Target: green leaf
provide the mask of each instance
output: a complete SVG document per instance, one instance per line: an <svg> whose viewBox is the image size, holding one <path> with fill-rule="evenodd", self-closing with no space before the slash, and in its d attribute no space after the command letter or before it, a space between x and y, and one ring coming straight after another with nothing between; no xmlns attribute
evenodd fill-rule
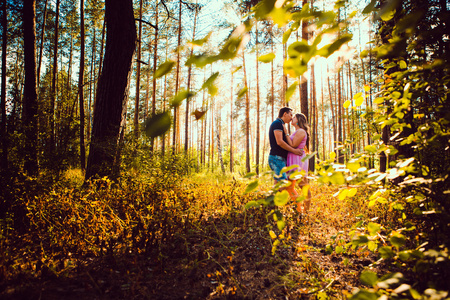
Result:
<svg viewBox="0 0 450 300"><path fill-rule="evenodd" d="M156 114L145 122L144 127L144 131L147 136L153 138L162 135L170 129L171 123L171 118L170 114L167 110L166 112Z"/></svg>
<svg viewBox="0 0 450 300"><path fill-rule="evenodd" d="M286 91L286 102L289 102L289 100L294 93L296 89L298 86L298 81L294 81L296 82L292 83Z"/></svg>
<svg viewBox="0 0 450 300"><path fill-rule="evenodd" d="M176 62L171 60L168 60L159 66L157 70L156 70L154 74L154 78L159 78L170 72L175 64L176 64Z"/></svg>
<svg viewBox="0 0 450 300"><path fill-rule="evenodd" d="M395 256L394 252L393 252L391 247L385 246L384 247L380 247L378 250L378 252L382 258L387 259L393 258Z"/></svg>
<svg viewBox="0 0 450 300"><path fill-rule="evenodd" d="M406 240L404 236L400 234L395 234L391 236L390 241L394 246L398 248L402 246L406 243Z"/></svg>
<svg viewBox="0 0 450 300"><path fill-rule="evenodd" d="M330 177L330 181L334 184L341 185L339 184L344 184L346 182L345 179L345 178L342 172L334 172Z"/></svg>
<svg viewBox="0 0 450 300"><path fill-rule="evenodd" d="M246 209L252 208L253 207L257 207L261 205L256 201L248 201L250 202L246 203L245 208Z"/></svg>
<svg viewBox="0 0 450 300"><path fill-rule="evenodd" d="M246 194L256 189L259 185L259 181L257 180L254 181L248 184L244 193L245 194Z"/></svg>
<svg viewBox="0 0 450 300"><path fill-rule="evenodd" d="M255 172L250 172L248 173L243 177L246 178L250 178L258 174Z"/></svg>
<svg viewBox="0 0 450 300"><path fill-rule="evenodd" d="M190 43L194 45L201 46L206 42L207 42L210 37L212 33L213 32L209 32L204 38L191 41Z"/></svg>
<svg viewBox="0 0 450 300"><path fill-rule="evenodd" d="M278 192L276 193L274 199L274 204L279 207L281 207L285 206L289 199L289 194L286 190L282 190L284 191Z"/></svg>
<svg viewBox="0 0 450 300"><path fill-rule="evenodd" d="M247 87L244 87L238 92L237 97L239 99L244 96L248 89Z"/></svg>
<svg viewBox="0 0 450 300"><path fill-rule="evenodd" d="M361 274L360 279L362 283L368 286L373 287L374 287L378 280L378 277L376 273L369 271L363 271Z"/></svg>
<svg viewBox="0 0 450 300"><path fill-rule="evenodd" d="M292 31L292 29L290 28L284 32L283 35L282 39L282 43L285 44L289 38Z"/></svg>
<svg viewBox="0 0 450 300"><path fill-rule="evenodd" d="M344 44L348 42L352 39L353 35L351 34L344 34L344 35L332 43L331 45L325 46L327 50L327 51L326 55L323 56L328 57L336 51Z"/></svg>
<svg viewBox="0 0 450 300"><path fill-rule="evenodd" d="M254 9L255 11L255 17L259 19L262 18L266 18L269 13L274 9L274 7L276 0L264 0L262 1L261 1L256 5Z"/></svg>
<svg viewBox="0 0 450 300"><path fill-rule="evenodd" d="M400 63L400 68L402 69L406 69L407 67L407 65L405 61L403 60L401 60Z"/></svg>
<svg viewBox="0 0 450 300"><path fill-rule="evenodd" d="M375 235L377 233L381 230L381 226L379 224L371 222L370 221L367 227L368 230L371 235Z"/></svg>
<svg viewBox="0 0 450 300"><path fill-rule="evenodd" d="M184 99L190 98L191 97L195 95L195 94L187 90L183 89L184 90L179 91L171 101L170 104L173 107L178 107Z"/></svg>
<svg viewBox="0 0 450 300"><path fill-rule="evenodd" d="M371 1L364 9L362 13L365 14L371 13L374 9L377 2L377 0L371 0Z"/></svg>
<svg viewBox="0 0 450 300"><path fill-rule="evenodd" d="M335 248L335 252L338 254L344 253L343 252L344 250L342 246L338 246Z"/></svg>
<svg viewBox="0 0 450 300"><path fill-rule="evenodd" d="M277 228L281 231L285 228L286 224L287 223L283 220L278 220L277 223Z"/></svg>
<svg viewBox="0 0 450 300"><path fill-rule="evenodd" d="M358 246L362 244L367 244L369 241L368 237L365 235L359 235L355 237L353 237L352 242L353 245Z"/></svg>
<svg viewBox="0 0 450 300"><path fill-rule="evenodd" d="M275 54L273 53L269 53L264 55L259 56L258 60L264 63L269 63L269 62L273 61L274 57L275 59Z"/></svg>
<svg viewBox="0 0 450 300"><path fill-rule="evenodd" d="M217 78L219 74L219 72L215 72L204 82L201 89L203 89L207 88L210 95L213 96L217 93L218 89L217 88L214 84L214 82Z"/></svg>

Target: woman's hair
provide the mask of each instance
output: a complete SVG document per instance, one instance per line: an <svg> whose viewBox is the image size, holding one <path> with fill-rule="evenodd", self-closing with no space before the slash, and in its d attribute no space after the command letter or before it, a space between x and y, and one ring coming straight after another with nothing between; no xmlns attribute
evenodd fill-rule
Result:
<svg viewBox="0 0 450 300"><path fill-rule="evenodd" d="M301 113L296 113L295 116L297 120L297 125L301 128L305 130L307 134L307 139L305 147L309 150L310 131L310 128L305 115Z"/></svg>

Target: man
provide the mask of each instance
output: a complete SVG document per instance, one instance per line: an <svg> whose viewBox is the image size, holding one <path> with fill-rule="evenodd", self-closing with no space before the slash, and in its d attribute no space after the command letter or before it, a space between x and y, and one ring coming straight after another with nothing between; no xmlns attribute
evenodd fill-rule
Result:
<svg viewBox="0 0 450 300"><path fill-rule="evenodd" d="M285 124L289 124L292 119L292 109L288 107L284 107L279 110L279 114L277 119L272 123L269 129L269 133L270 151L268 159L269 164L270 168L274 171L275 175L275 183L280 180L287 179L286 172L280 175L280 171L286 166L288 152L291 152L297 155L302 155L304 150L292 148L287 142L288 135L285 132Z"/></svg>

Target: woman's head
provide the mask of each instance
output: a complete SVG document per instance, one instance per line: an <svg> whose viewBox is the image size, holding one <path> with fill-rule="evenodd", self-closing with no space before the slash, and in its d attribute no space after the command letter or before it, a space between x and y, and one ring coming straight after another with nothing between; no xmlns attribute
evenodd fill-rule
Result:
<svg viewBox="0 0 450 300"><path fill-rule="evenodd" d="M309 147L310 127L309 127L306 116L304 114L300 113L296 113L292 121L293 125L303 129L305 130L307 134L307 138L306 147L309 148Z"/></svg>
<svg viewBox="0 0 450 300"><path fill-rule="evenodd" d="M309 129L309 126L305 115L301 113L296 113L292 121L294 125L298 125L301 129L302 128L306 130Z"/></svg>

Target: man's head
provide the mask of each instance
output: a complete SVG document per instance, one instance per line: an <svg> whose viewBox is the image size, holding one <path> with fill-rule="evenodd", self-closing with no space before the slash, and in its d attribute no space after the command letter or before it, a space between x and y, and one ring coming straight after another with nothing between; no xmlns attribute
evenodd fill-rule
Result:
<svg viewBox="0 0 450 300"><path fill-rule="evenodd" d="M284 107L279 110L279 115L277 116L285 122L285 123L289 123L292 119L292 109L288 107Z"/></svg>

